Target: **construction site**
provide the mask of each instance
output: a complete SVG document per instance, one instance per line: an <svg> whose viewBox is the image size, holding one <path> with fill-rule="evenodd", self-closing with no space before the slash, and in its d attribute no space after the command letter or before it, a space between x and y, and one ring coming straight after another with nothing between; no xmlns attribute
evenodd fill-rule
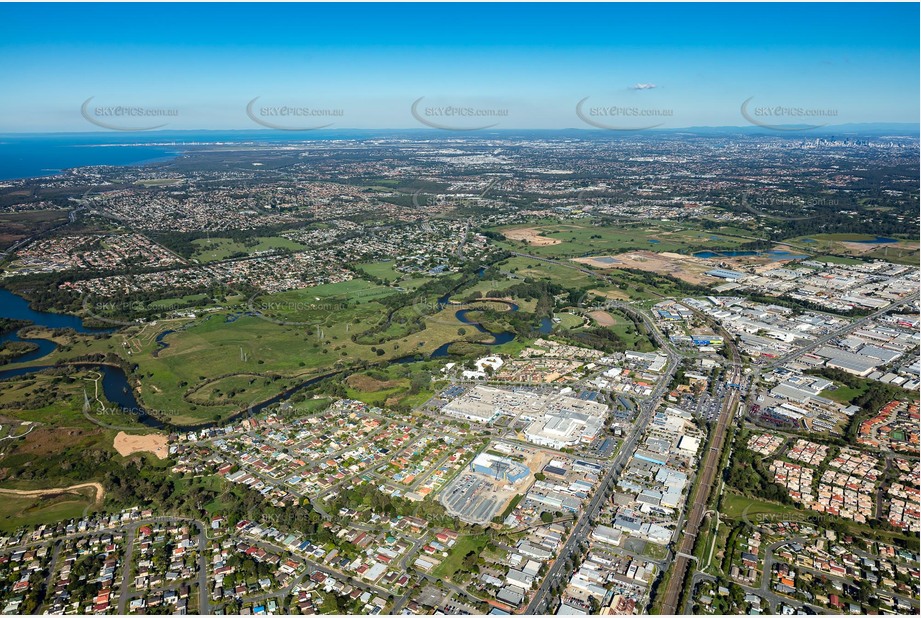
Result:
<svg viewBox="0 0 921 618"><path fill-rule="evenodd" d="M486 525L501 513L517 495L526 493L534 481L534 471L542 468L548 455L540 450L496 441L473 459L465 471L459 475L441 495L440 500L449 513L468 523Z"/></svg>

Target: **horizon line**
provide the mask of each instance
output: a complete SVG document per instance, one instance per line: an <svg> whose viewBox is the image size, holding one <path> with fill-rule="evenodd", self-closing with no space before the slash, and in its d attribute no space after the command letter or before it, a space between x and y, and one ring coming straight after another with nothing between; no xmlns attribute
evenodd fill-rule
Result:
<svg viewBox="0 0 921 618"><path fill-rule="evenodd" d="M84 135L150 135L174 133L232 132L267 133L292 136L353 131L375 132L415 131L434 134L477 135L516 131L545 132L556 132L567 131L597 134L626 135L648 133L659 133L708 129L717 130L763 131L770 134L777 129L752 125L692 125L681 127L667 127L624 129L609 129L589 127L562 127L558 128L538 127L494 127L479 129L446 129L426 127L326 127L314 129L288 130L265 128L164 128L137 131L101 130L0 131L0 136ZM775 127L805 133L850 128L858 129L874 127L916 127L921 129L921 122L887 121L870 121L817 126L789 124L777 125Z"/></svg>

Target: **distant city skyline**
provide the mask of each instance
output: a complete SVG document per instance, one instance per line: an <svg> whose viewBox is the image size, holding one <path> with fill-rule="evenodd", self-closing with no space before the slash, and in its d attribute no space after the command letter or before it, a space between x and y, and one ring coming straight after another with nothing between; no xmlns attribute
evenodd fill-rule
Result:
<svg viewBox="0 0 921 618"><path fill-rule="evenodd" d="M351 128L362 129L635 129L756 125L776 129L857 123L919 122L918 4L656 4L496 4L118 5L0 5L0 75L6 88L0 98L0 132L96 132L104 130L203 130Z"/></svg>

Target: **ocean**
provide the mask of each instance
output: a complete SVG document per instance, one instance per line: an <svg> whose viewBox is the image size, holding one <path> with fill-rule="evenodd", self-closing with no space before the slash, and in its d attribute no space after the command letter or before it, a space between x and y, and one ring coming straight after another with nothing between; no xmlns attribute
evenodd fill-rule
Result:
<svg viewBox="0 0 921 618"><path fill-rule="evenodd" d="M127 137L65 135L24 137L0 135L0 179L4 180L52 175L69 168L94 165L131 165L163 160L176 156L179 152L176 146L144 144L137 136Z"/></svg>

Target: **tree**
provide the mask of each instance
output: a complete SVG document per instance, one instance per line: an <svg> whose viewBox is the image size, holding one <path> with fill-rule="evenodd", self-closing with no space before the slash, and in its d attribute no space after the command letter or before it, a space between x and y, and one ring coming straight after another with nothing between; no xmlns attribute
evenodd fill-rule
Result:
<svg viewBox="0 0 921 618"><path fill-rule="evenodd" d="M427 372L417 372L412 376L410 383L410 394L416 394L423 391L429 387L431 382L431 374Z"/></svg>

